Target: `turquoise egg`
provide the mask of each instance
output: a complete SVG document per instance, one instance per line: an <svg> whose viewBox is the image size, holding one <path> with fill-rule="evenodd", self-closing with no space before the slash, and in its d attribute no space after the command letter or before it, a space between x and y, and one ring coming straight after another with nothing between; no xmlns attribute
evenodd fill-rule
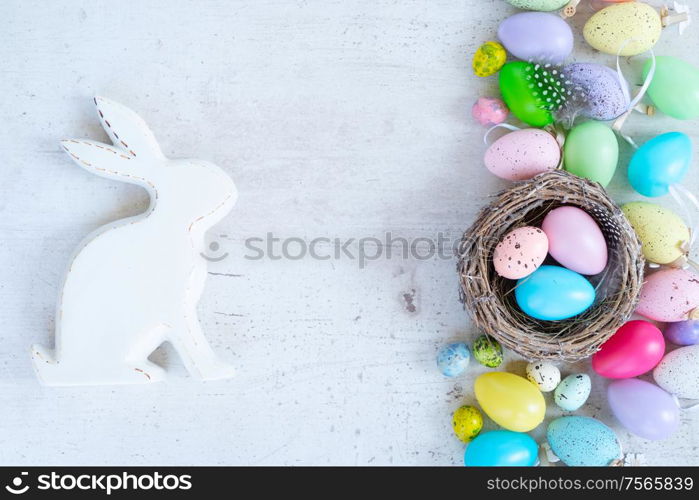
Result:
<svg viewBox="0 0 699 500"><path fill-rule="evenodd" d="M527 315L540 320L560 320L572 317L583 312L593 304L595 297L595 291L592 285L582 275L563 267L548 265L544 265L526 278L518 280L515 292L515 297L518 305Z"/></svg>
<svg viewBox="0 0 699 500"><path fill-rule="evenodd" d="M628 178L634 189L641 194L648 197L655 197L667 195L670 185L681 181L688 171L692 157L692 144L690 139L686 134L679 132L669 132L655 137L644 144L634 153L628 168Z"/></svg>
<svg viewBox="0 0 699 500"><path fill-rule="evenodd" d="M565 416L553 420L549 425L547 431L547 440L553 452L568 466L607 466L613 461L621 457L621 447L614 432L608 426L594 418L582 416Z"/></svg>
<svg viewBox="0 0 699 500"><path fill-rule="evenodd" d="M535 466L538 461L538 445L528 434L504 430L495 430L480 434L467 446L464 457L465 466Z"/></svg>
<svg viewBox="0 0 699 500"><path fill-rule="evenodd" d="M437 359L437 364L441 372L448 377L454 377L463 373L468 366L471 354L467 345L462 342L449 344L443 347L438 354Z"/></svg>

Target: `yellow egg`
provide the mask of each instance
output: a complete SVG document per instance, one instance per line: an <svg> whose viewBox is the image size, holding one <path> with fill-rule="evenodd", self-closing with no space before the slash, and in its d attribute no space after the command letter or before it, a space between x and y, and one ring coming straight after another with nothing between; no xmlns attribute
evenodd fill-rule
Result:
<svg viewBox="0 0 699 500"><path fill-rule="evenodd" d="M479 405L488 416L500 426L515 432L527 432L535 428L543 421L546 410L546 405L544 397L537 387L525 378L506 372L489 372L480 375L474 382L474 392Z"/></svg>
<svg viewBox="0 0 699 500"><path fill-rule="evenodd" d="M493 41L488 41L478 48L474 55L472 64L474 73L478 76L483 77L489 76L500 70L506 61L506 52L503 46L497 42Z"/></svg>
<svg viewBox="0 0 699 500"><path fill-rule="evenodd" d="M457 409L454 413L452 423L455 435L463 442L468 443L480 433L483 425L483 418L481 413L476 407L465 405Z"/></svg>
<svg viewBox="0 0 699 500"><path fill-rule="evenodd" d="M592 47L602 52L615 55L623 45L620 55L625 56L631 56L641 54L654 46L660 37L662 27L660 15L653 7L641 2L617 3L598 11L586 23L583 30L583 37Z"/></svg>
<svg viewBox="0 0 699 500"><path fill-rule="evenodd" d="M676 260L684 255L683 245L689 241L690 235L689 230L681 218L671 211L659 205L647 202L632 202L623 206L622 210L631 224L642 244L643 254L648 261L659 264L668 264Z"/></svg>

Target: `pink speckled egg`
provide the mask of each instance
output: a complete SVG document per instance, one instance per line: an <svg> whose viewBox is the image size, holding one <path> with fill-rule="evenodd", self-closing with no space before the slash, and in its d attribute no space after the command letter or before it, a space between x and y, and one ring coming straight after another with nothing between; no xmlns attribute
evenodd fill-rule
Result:
<svg viewBox="0 0 699 500"><path fill-rule="evenodd" d="M582 209L572 206L563 206L552 210L547 214L542 222L542 229L549 239L549 254L562 265L571 270L584 275L594 275L603 271L607 264L608 256L608 249L604 236L595 220Z"/></svg>
<svg viewBox="0 0 699 500"><path fill-rule="evenodd" d="M492 126L504 122L509 114L509 111L505 103L500 98L484 97L480 97L474 104L471 111L474 119L484 126Z"/></svg>
<svg viewBox="0 0 699 500"><path fill-rule="evenodd" d="M509 133L501 137L488 147L484 157L485 164L489 171L498 177L509 180L525 180L547 171L556 169L559 164L561 155L560 148L555 138L549 133L539 129L529 128Z"/></svg>
<svg viewBox="0 0 699 500"><path fill-rule="evenodd" d="M648 277L642 288L636 312L641 315L653 320L665 322L675 322L687 320L693 312L699 305L699 276L688 270L678 269L663 269L652 274Z"/></svg>
<svg viewBox="0 0 699 500"><path fill-rule="evenodd" d="M497 274L505 278L514 280L526 277L537 269L545 259L548 251L548 240L546 234L538 227L526 226L509 231L498 244L494 250L493 261Z"/></svg>

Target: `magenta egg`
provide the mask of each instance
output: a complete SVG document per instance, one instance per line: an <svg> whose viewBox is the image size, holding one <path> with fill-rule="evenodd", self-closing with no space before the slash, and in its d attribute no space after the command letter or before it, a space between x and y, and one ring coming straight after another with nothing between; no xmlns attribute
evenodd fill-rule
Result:
<svg viewBox="0 0 699 500"><path fill-rule="evenodd" d="M665 350L665 341L662 333L654 324L641 320L632 320L621 326L613 336L608 339L592 357L592 366L596 373L604 377L616 379L634 377L650 371L662 360Z"/></svg>
<svg viewBox="0 0 699 500"><path fill-rule="evenodd" d="M542 228L549 240L549 254L562 265L578 273L586 275L594 275L603 271L607 263L608 253L606 241L599 227L594 219L581 209L573 206L563 206L550 211L545 217L542 223Z"/></svg>
<svg viewBox="0 0 699 500"><path fill-rule="evenodd" d="M640 315L656 321L675 322L687 320L699 306L699 276L688 270L671 268L658 271L650 275L646 280L641 289L640 298L636 311Z"/></svg>

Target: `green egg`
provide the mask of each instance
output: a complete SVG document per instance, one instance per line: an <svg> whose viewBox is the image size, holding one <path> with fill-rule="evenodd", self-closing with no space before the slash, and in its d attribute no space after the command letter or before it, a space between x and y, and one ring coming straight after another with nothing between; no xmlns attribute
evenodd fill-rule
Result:
<svg viewBox="0 0 699 500"><path fill-rule="evenodd" d="M685 255L684 245L690 240L690 233L688 228L680 217L670 210L657 204L646 202L632 202L623 206L622 210L632 226L642 244L643 255L648 261L659 264L670 264Z"/></svg>
<svg viewBox="0 0 699 500"><path fill-rule="evenodd" d="M499 84L503 99L514 115L522 121L534 127L543 127L550 124L554 121L553 112L561 108L567 99L568 92L557 69L546 66L520 61L513 61L504 65L499 74Z"/></svg>
<svg viewBox="0 0 699 500"><path fill-rule="evenodd" d="M605 187L609 184L616 170L619 156L619 150L616 136L609 126L597 121L588 121L575 126L571 129L566 138L564 146L564 169L578 176L597 182Z"/></svg>
<svg viewBox="0 0 699 500"><path fill-rule="evenodd" d="M552 11L560 9L567 4L570 0L507 0L512 6L522 9L538 11Z"/></svg>
<svg viewBox="0 0 699 500"><path fill-rule="evenodd" d="M486 335L481 335L474 341L472 350L474 358L480 363L487 367L494 368L499 366L503 360L503 353L501 345L493 338Z"/></svg>
<svg viewBox="0 0 699 500"><path fill-rule="evenodd" d="M668 56L657 56L655 73L647 92L657 108L664 113L674 118L685 120L699 117L699 68L674 57ZM645 79L648 75L652 64L649 59L645 64L643 75Z"/></svg>
<svg viewBox="0 0 699 500"><path fill-rule="evenodd" d="M481 431L483 424L483 418L481 413L476 407L465 405L457 409L453 415L452 423L454 434L463 442L467 443L474 439Z"/></svg>

